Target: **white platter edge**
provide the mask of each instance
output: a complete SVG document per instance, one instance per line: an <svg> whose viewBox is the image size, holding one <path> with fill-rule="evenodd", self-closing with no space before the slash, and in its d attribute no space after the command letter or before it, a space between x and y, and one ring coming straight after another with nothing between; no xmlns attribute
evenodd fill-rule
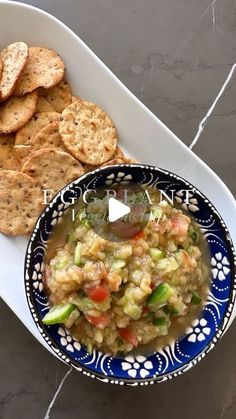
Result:
<svg viewBox="0 0 236 419"><path fill-rule="evenodd" d="M228 189L216 174L178 139L158 118L135 97L75 33L54 17L41 10L23 3L4 1L0 0L0 48L16 40L22 40L30 44L48 46L57 50L65 61L67 68L67 76L74 90L74 94L98 103L112 116L119 133L121 146L129 155L146 164L152 164L170 170L187 179L198 188L210 199L222 216L230 232L236 248L236 224L235 220L236 206L234 198ZM23 272L24 257L27 241L21 238L15 239L5 237L0 235L0 296L8 305L34 336L49 350L51 350L41 337L31 317L25 296ZM236 315L235 306L228 327Z"/></svg>

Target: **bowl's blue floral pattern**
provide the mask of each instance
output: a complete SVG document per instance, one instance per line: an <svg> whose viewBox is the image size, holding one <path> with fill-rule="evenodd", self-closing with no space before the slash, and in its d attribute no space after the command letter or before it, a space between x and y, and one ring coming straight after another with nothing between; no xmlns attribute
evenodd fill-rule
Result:
<svg viewBox="0 0 236 419"><path fill-rule="evenodd" d="M211 203L198 190L181 178L167 171L150 166L138 165L119 165L96 170L83 176L64 188L64 203L60 191L42 214L37 223L29 242L25 262L25 284L26 294L30 310L40 333L55 352L63 361L93 378L116 384L145 385L163 381L179 375L189 369L204 357L215 345L225 330L231 316L236 296L235 259L235 254L231 239L223 221ZM211 286L207 301L200 318L195 320L187 330L185 335L161 350L146 357L142 355L136 356L116 357L94 350L90 355L86 350L62 325L46 326L42 324L42 319L49 307L43 284L44 259L47 242L53 228L61 219L63 214L70 205L69 198L78 197L88 188L94 188L105 185L110 186L117 184L128 184L130 181L162 189L167 193L174 189L176 201L194 217L206 238L210 250L212 271ZM183 190L190 189L188 204L184 202Z"/></svg>

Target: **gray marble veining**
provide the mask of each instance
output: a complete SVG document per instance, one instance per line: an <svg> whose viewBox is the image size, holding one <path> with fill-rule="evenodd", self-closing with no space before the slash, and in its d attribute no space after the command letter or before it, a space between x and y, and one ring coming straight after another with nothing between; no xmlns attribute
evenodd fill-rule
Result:
<svg viewBox="0 0 236 419"><path fill-rule="evenodd" d="M72 28L140 99L189 146L211 167L219 174L235 195L236 193L235 169L236 141L235 137L236 127L236 76L235 72L236 52L236 0L94 0L37 0L27 2L54 14ZM2 301L0 307L1 318L0 327L0 362L1 372L0 395L0 418L50 419L121 419L161 418L190 419L233 419L236 415L236 364L235 360L236 330L235 322L213 352L196 367L176 380L146 388L122 388L118 386L105 385L70 370L51 355L34 339Z"/></svg>

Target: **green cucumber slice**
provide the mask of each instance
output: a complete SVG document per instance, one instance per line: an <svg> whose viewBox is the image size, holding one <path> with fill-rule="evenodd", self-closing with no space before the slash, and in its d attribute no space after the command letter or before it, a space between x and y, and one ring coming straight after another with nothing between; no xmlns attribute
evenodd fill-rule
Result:
<svg viewBox="0 0 236 419"><path fill-rule="evenodd" d="M155 318L152 322L155 326L166 326L167 322L165 317L157 317L159 318Z"/></svg>
<svg viewBox="0 0 236 419"><path fill-rule="evenodd" d="M198 294L194 293L192 294L191 303L195 305L196 305L200 304L202 300L200 296Z"/></svg>
<svg viewBox="0 0 236 419"><path fill-rule="evenodd" d="M162 282L158 287L154 289L147 302L147 306L158 306L162 305L167 302L169 298L173 295L174 292L171 286L167 283L166 282Z"/></svg>
<svg viewBox="0 0 236 419"><path fill-rule="evenodd" d="M62 305L56 305L51 308L48 313L44 316L43 320L42 320L44 324L49 325L51 325L64 322L69 316L74 309L75 309L75 306L76 305L68 303L70 304Z"/></svg>
<svg viewBox="0 0 236 419"><path fill-rule="evenodd" d="M121 269L126 265L125 261L121 260L115 260L117 261L113 261L111 265L111 271L117 271Z"/></svg>
<svg viewBox="0 0 236 419"><path fill-rule="evenodd" d="M75 265L80 266L81 264L81 253L82 243L78 243L76 246L74 253L74 261Z"/></svg>
<svg viewBox="0 0 236 419"><path fill-rule="evenodd" d="M153 261L157 261L165 257L165 253L160 250L156 248L150 248L150 255Z"/></svg>

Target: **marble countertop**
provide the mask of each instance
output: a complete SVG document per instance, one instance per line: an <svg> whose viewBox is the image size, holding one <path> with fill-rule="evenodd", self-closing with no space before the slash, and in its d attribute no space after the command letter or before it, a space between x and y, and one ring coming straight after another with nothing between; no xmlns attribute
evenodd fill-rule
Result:
<svg viewBox="0 0 236 419"><path fill-rule="evenodd" d="M88 0L38 0L26 2L50 12L63 21L77 33L128 87L139 98L219 175L234 194L236 194L236 136L236 0ZM130 388L103 384L70 370L51 355L36 341L4 303L0 300L0 368L1 372L0 393L0 418L50 419L120 419L165 418L186 419L232 419L236 417L236 364L235 360L236 332L235 322L217 347L196 367L176 380L145 388Z"/></svg>

